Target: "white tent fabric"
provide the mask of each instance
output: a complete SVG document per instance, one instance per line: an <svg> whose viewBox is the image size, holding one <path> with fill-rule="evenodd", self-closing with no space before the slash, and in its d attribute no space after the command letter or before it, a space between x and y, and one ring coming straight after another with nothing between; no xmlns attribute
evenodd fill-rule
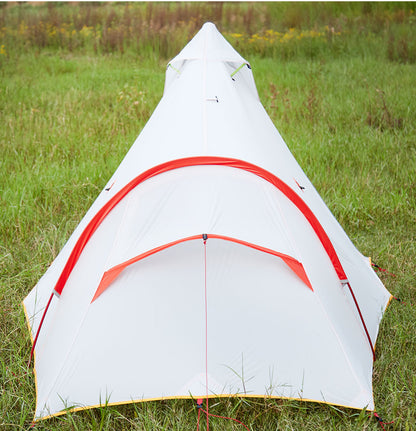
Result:
<svg viewBox="0 0 416 431"><path fill-rule="evenodd" d="M369 261L357 251L297 163L261 105L249 64L234 50L211 23L207 24L168 66L164 94L153 115L106 186L43 277L23 301L34 345L37 395L35 420L63 413L65 408L83 409L106 403L112 404L158 399L227 396L284 397L317 401L373 411L372 379L373 351L380 322L390 296L371 268Z"/></svg>

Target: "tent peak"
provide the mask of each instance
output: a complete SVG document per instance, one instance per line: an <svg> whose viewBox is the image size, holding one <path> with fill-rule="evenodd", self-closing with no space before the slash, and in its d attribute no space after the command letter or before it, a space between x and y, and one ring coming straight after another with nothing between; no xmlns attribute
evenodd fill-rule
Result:
<svg viewBox="0 0 416 431"><path fill-rule="evenodd" d="M199 34L206 37L212 36L216 37L220 36L221 39L225 39L224 38L220 32L215 24L211 22L205 22L197 34L198 35Z"/></svg>
<svg viewBox="0 0 416 431"><path fill-rule="evenodd" d="M215 24L211 22L206 22L195 36L169 64L180 63L187 60L203 59L217 61L226 61L246 63L246 61L230 44L218 30Z"/></svg>
<svg viewBox="0 0 416 431"><path fill-rule="evenodd" d="M202 27L201 30L208 30L206 31L214 30L218 31L216 25L214 23L207 21L209 22L205 22Z"/></svg>
<svg viewBox="0 0 416 431"><path fill-rule="evenodd" d="M238 53L218 30L214 23L210 22L206 22L189 43L183 48L181 52L168 63L167 67L165 83L165 94L171 83L175 81L182 73L185 68L191 63L198 62L206 70L207 64L217 63L218 64L227 64L230 69L230 74L240 70L242 66L249 63ZM251 71L244 80L253 93L258 100L258 96Z"/></svg>

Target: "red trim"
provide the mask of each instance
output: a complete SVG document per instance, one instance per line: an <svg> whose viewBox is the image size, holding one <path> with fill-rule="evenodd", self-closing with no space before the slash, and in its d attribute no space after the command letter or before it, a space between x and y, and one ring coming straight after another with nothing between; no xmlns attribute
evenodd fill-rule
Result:
<svg viewBox="0 0 416 431"><path fill-rule="evenodd" d="M30 367L31 361L33 357L34 353L34 349L39 335L40 329L42 325L51 302L54 295L54 293L52 293L48 301L46 306L39 324L38 331L37 329L36 335L33 342L28 363L28 367Z"/></svg>
<svg viewBox="0 0 416 431"><path fill-rule="evenodd" d="M180 243L193 240L202 239L202 235L195 235L189 237L183 238L155 248L143 253L109 269L104 274L96 291L91 303L95 301L109 286L120 274L125 268L147 257ZM238 239L221 235L211 234L207 234L206 238L225 240L239 244L273 255L282 259L303 282L313 291L312 286L307 276L303 266L298 260L288 255Z"/></svg>
<svg viewBox="0 0 416 431"><path fill-rule="evenodd" d="M302 281L313 291L311 283L307 276L307 275L301 262L300 262L291 256L260 246L241 240L221 235L209 234L208 237L213 238L221 239L237 243L257 250L263 252L273 255L282 259Z"/></svg>
<svg viewBox="0 0 416 431"><path fill-rule="evenodd" d="M235 159L219 157L192 157L170 161L154 167L142 173L131 181L111 198L96 214L83 231L74 247L68 260L55 286L55 291L60 295L79 257L92 235L115 206L131 191L144 181L165 172L184 167L206 165L227 166L245 170L254 174L266 180L275 186L291 200L307 219L317 235L329 257L340 280L347 279L332 243L318 220L310 209L296 192L293 191L287 184L271 173L262 168L247 162Z"/></svg>
<svg viewBox="0 0 416 431"><path fill-rule="evenodd" d="M183 167L206 165L226 166L241 169L252 173L264 179L278 188L287 198L291 200L306 218L314 230L321 242L340 280L347 279L341 264L334 248L329 238L318 220L310 209L296 192L293 191L287 184L271 173L264 169L255 165L241 160L221 157L201 156L196 156L169 161L154 167L137 176L111 198L97 213L91 220L81 234L73 249L55 286L54 291L60 295L61 294L70 275L88 241L106 217L125 196L142 182L159 174ZM35 340L37 338L42 325L39 325ZM43 322L47 309L45 309L42 319ZM36 342L32 348L34 349Z"/></svg>
<svg viewBox="0 0 416 431"><path fill-rule="evenodd" d="M185 238L154 248L131 259L113 267L108 270L104 273L99 285L91 302L91 303L95 301L119 275L126 267L138 261L163 250L185 241L188 241L202 238L201 235L197 235Z"/></svg>

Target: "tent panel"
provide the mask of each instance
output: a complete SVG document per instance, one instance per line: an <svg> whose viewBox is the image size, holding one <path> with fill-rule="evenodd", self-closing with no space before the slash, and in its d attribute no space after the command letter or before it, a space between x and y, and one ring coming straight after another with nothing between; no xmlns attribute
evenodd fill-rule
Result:
<svg viewBox="0 0 416 431"><path fill-rule="evenodd" d="M166 240L169 234L175 238L180 228L192 229L200 227L202 232L210 232L206 225L197 224L205 221L204 213L216 221L226 219L223 214L227 214L226 209L237 216L224 225L225 232L233 231L236 226L240 226L237 237L244 240L248 232L256 232L256 226L260 227L260 232L266 227L263 238L282 248L282 243L293 248L293 244L302 244L303 250L297 252L305 256L305 268L319 294L326 292L322 300L335 323L345 336L344 342L347 346L347 350L354 352L362 331L359 325L350 325L345 330L343 322L347 321L352 311L345 308L339 282L319 241L305 218L293 204L269 183L248 172L226 167L204 166L176 170L159 175L145 182L139 190L146 190L146 185L150 185L150 192L140 195L130 194L118 211L109 213L87 244L60 300L60 308L68 311L61 313L57 312L54 318L48 316L48 321L61 330L55 334L70 337L74 336L73 322L84 313L88 305L86 299L91 300L105 269L114 258L114 251L137 250L138 245L147 244L142 236L138 241L133 225L141 229L151 227L148 238L154 241L161 234L161 240ZM106 237L109 228L114 232L101 261L95 257L95 249L102 249L102 237ZM262 211L258 215L251 214L252 223L239 215L246 212L250 213L254 209ZM285 214L285 218L276 223L276 215L268 226L263 222L275 214ZM136 238L132 247L120 241L124 231L128 240ZM218 205L212 201L212 195L227 197ZM144 205L144 196L150 196L156 201L151 205ZM221 208L221 216L213 216L212 209ZM274 225L280 226L275 235L271 235ZM145 210L147 219L140 219L140 214ZM361 356L369 349L357 349ZM182 188L171 180L177 177ZM361 371L361 365L357 365L354 360L354 367ZM156 194L157 190L163 190L163 196ZM179 207L182 214L174 214ZM131 206L136 206L139 211L133 211ZM369 364L368 358L364 357L365 364ZM240 202L247 206L245 211ZM155 207L155 203L159 205L159 211ZM259 242L259 234L254 241ZM211 213L204 210L210 207ZM181 192L175 195L175 189ZM158 223L158 216L163 215ZM83 303L78 303L81 296ZM63 350L61 356L67 353ZM193 186L195 191L190 193ZM224 178L221 173L226 173ZM167 205L170 200L171 206Z"/></svg>
<svg viewBox="0 0 416 431"><path fill-rule="evenodd" d="M51 355L49 361L59 361L60 371L54 375L58 376L46 392L38 391L38 416L44 403L50 411L59 411L62 407L61 398L70 404L85 405L97 404L100 397L110 396L111 401L139 399L145 396L156 397L167 394L166 388L178 388L183 385L182 379L189 374L188 380L205 369L202 362L204 358L203 321L199 318L203 313L203 248L191 242L180 247L160 253L156 258L150 258L138 264L139 271L123 273L106 294L90 305L78 322L79 328L74 339L63 337L63 341L70 347L65 356L58 358Z"/></svg>
<svg viewBox="0 0 416 431"><path fill-rule="evenodd" d="M281 212L275 213L273 201L279 200L284 207L293 206L274 186L252 174L239 169L217 166L193 166L182 169L178 169L161 174L143 183L131 192L128 203L128 212L121 227L109 261L107 269L158 246L197 234L214 233L236 238L297 257L293 244L286 228L286 223Z"/></svg>
<svg viewBox="0 0 416 431"><path fill-rule="evenodd" d="M314 296L283 262L273 256L237 244L215 239L207 240L207 271L208 315L205 319L204 246L202 240L178 244L129 267L100 298L88 307L74 339L64 338L71 348L59 364L61 368L51 388L39 388L39 417L45 411L56 412L63 408L62 399L69 405L94 405L108 397L111 403L126 400L191 395L197 397L205 395L205 321L208 325L208 356L209 394L259 394L321 400L347 405L363 392L367 393L367 402L371 403L371 382L361 381L349 364L333 330ZM353 407L366 407L362 404Z"/></svg>
<svg viewBox="0 0 416 431"><path fill-rule="evenodd" d="M36 333L47 302L62 272L66 271L58 290L62 297L52 299L36 348L37 402L36 417L58 413L67 403L88 406L96 405L108 398L113 402L206 394L205 378L209 381L208 393L223 395L237 393L257 396L268 395L309 399L360 408L374 409L371 387L373 358L351 294L340 285L340 274L348 278L358 301L372 340L376 339L380 320L390 296L365 259L355 248L297 163L258 100L251 70L245 66L232 76L233 72L245 62L210 24L206 26L172 62L168 70L164 96L151 118L119 167L50 268L24 301L32 336ZM162 251L126 268L103 295L91 305L91 300L105 270L138 253L185 236L212 232L234 237L293 256L302 263L314 289L312 293L281 259L241 245L212 238L206 244L209 314L205 317L202 270L204 242L190 241ZM159 165L172 168L172 161L191 157L209 159L220 158L237 160L282 181L283 192L252 173L218 166L180 168L147 180L137 189L129 188L130 181L158 173ZM205 318L208 322L208 377L205 368Z"/></svg>
<svg viewBox="0 0 416 431"><path fill-rule="evenodd" d="M344 405L350 400L361 397L363 392L367 394L366 403L371 403L371 379L354 369L345 351L343 344L314 292L304 289L301 282L282 266L278 268L271 256L263 256L250 249L243 249L234 244L221 243L217 240L207 240L209 332L208 346L214 346L210 352L210 364L208 368L216 380L221 381L220 375L244 375L245 385L241 379L233 380L228 376L229 392L237 391L251 393L263 393L268 388L271 394L277 396L325 400ZM210 314L216 317L214 321L210 320Z"/></svg>
<svg viewBox="0 0 416 431"><path fill-rule="evenodd" d="M160 252L168 248L187 241L201 240L201 236L204 240L214 238L232 242L266 253L270 254L283 260L288 267L302 280L307 287L313 291L313 289L302 264L291 256L269 249L234 238L215 234L203 234L180 239L153 249L134 257L111 268L104 273L91 302L93 302L105 291L124 270L133 264L152 255Z"/></svg>

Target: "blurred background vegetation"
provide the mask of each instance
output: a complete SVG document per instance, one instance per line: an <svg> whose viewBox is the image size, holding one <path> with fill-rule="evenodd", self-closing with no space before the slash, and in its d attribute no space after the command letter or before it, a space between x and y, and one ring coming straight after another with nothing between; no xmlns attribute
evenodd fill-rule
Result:
<svg viewBox="0 0 416 431"><path fill-rule="evenodd" d="M414 63L416 59L416 20L414 3L392 2L211 2L23 2L16 3L0 2L0 57L12 56L35 48L39 51L49 49L71 52L76 51L103 53L132 51L141 56L153 55L167 59L175 55L206 21L213 21L221 31L243 55L257 55L286 59L301 54L310 57L324 54L333 57L350 53L382 57L394 61ZM378 48L383 42L383 50Z"/></svg>
<svg viewBox="0 0 416 431"><path fill-rule="evenodd" d="M30 430L36 395L32 371L27 368L30 340L20 303L49 266L143 128L163 94L164 75L167 62L183 48L206 21L211 21L251 65L261 101L290 149L334 215L361 252L397 275L379 274L389 291L410 303L416 303L415 269L416 243L416 3L394 2L188 2L0 2L0 271L0 430ZM395 430L416 430L416 307L392 304L383 319L374 362L374 396L380 413ZM242 419L252 430L380 430L378 423L364 412L298 401L229 399L213 404L213 412ZM179 400L96 409L56 418L37 425L37 430L195 430L196 414L193 403ZM229 421L218 421L218 430L238 429Z"/></svg>

